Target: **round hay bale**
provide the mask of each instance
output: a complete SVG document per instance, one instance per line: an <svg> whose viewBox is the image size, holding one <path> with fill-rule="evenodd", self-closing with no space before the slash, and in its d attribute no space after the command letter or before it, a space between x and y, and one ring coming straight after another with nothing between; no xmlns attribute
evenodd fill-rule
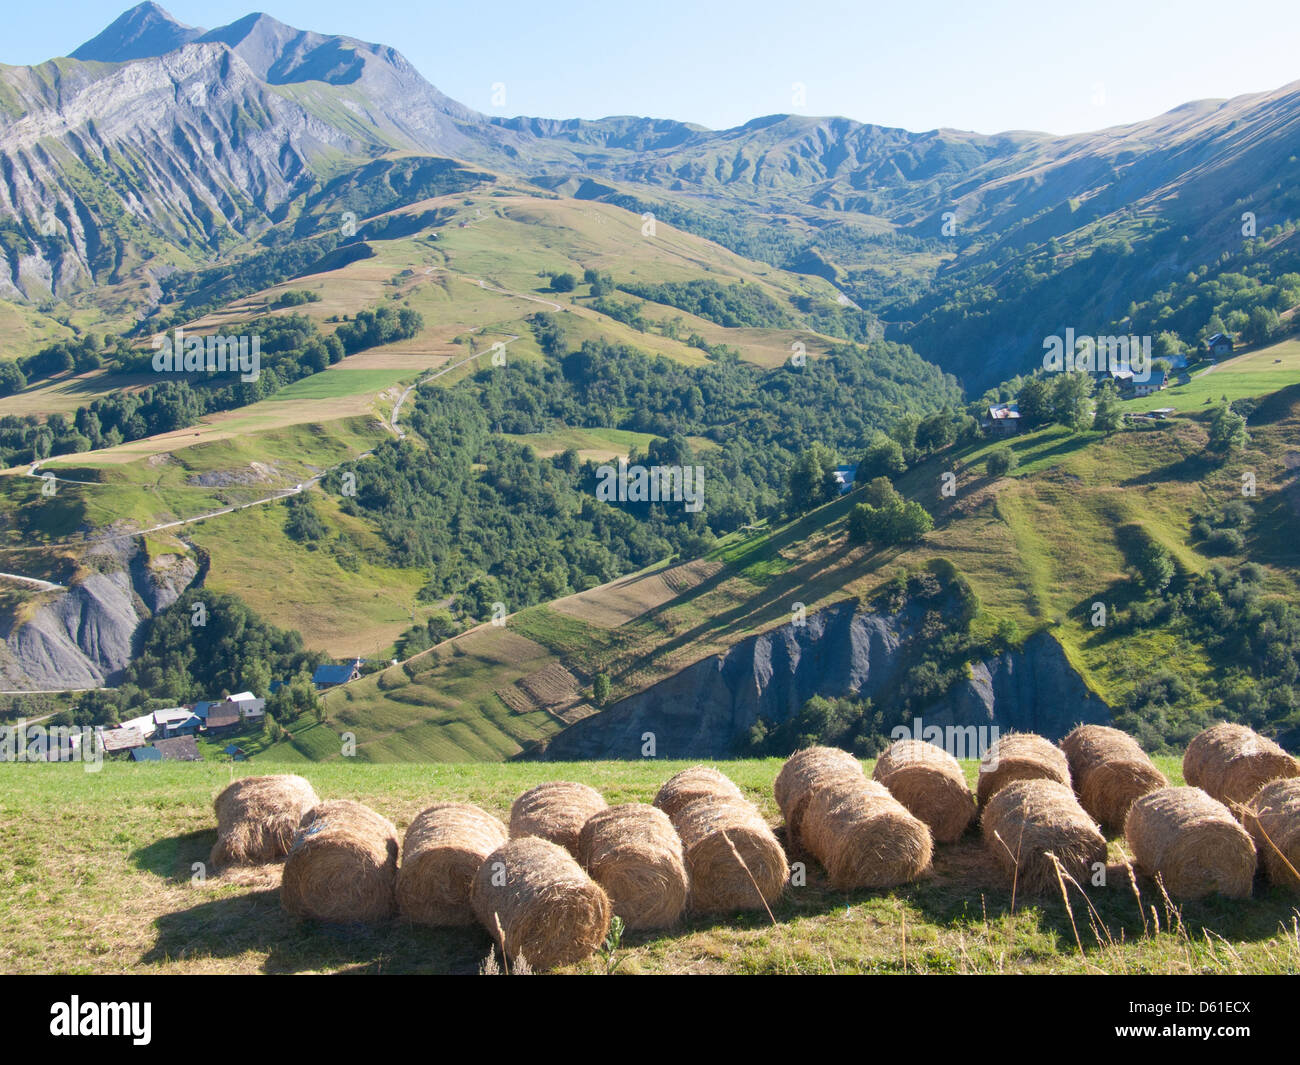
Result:
<svg viewBox="0 0 1300 1065"><path fill-rule="evenodd" d="M1061 741L1061 747L1069 763L1070 775L1082 806L1097 822L1121 831L1129 808L1136 798L1169 785L1167 778L1154 764L1135 739L1120 730L1100 725L1079 725Z"/></svg>
<svg viewBox="0 0 1300 1065"><path fill-rule="evenodd" d="M1253 798L1264 784L1273 780L1300 777L1300 764L1276 743L1245 726L1223 722L1200 733L1188 744L1183 761L1184 778L1188 785L1197 787L1235 811L1235 804L1244 803Z"/></svg>
<svg viewBox="0 0 1300 1065"><path fill-rule="evenodd" d="M576 857L579 834L586 821L594 814L608 807L599 792L585 784L567 781L548 781L525 792L514 801L510 811L509 834L512 839L533 836L544 838L563 847Z"/></svg>
<svg viewBox="0 0 1300 1065"><path fill-rule="evenodd" d="M976 803L957 759L937 745L922 740L904 739L895 742L879 757L872 774L908 811L927 825L935 842L950 843L960 839L976 816Z"/></svg>
<svg viewBox="0 0 1300 1065"><path fill-rule="evenodd" d="M1294 889L1300 889L1300 778L1288 778L1270 782L1263 787L1248 806L1244 821L1245 826L1252 836L1270 881L1276 884Z"/></svg>
<svg viewBox="0 0 1300 1065"><path fill-rule="evenodd" d="M628 929L667 928L677 922L687 902L688 882L681 840L670 819L662 810L644 803L630 803L610 807L593 815L582 829L578 847L580 863L606 892L613 906L613 912L623 920Z"/></svg>
<svg viewBox="0 0 1300 1065"><path fill-rule="evenodd" d="M807 846L826 870L832 886L838 890L890 887L913 880L929 869L933 851L932 835L927 825L909 811L879 781L842 777L817 790L804 808L802 833Z"/></svg>
<svg viewBox="0 0 1300 1065"><path fill-rule="evenodd" d="M653 803L675 822L678 811L698 799L707 796L745 800L740 788L720 771L712 767L698 765L684 770L671 777L659 790Z"/></svg>
<svg viewBox="0 0 1300 1065"><path fill-rule="evenodd" d="M230 784L213 800L218 828L218 838L210 854L209 863L213 868L237 864L258 864L273 861L288 853L303 815L320 801L311 784L299 775L246 776Z"/></svg>
<svg viewBox="0 0 1300 1065"><path fill-rule="evenodd" d="M361 804L347 800L333 800L320 803L305 814L285 864L281 887L281 902L290 915L340 923L375 921L392 916L395 908L394 892L399 847L396 827L386 818Z"/></svg>
<svg viewBox="0 0 1300 1065"><path fill-rule="evenodd" d="M1064 869L1082 886L1089 885L1094 863L1107 861L1107 844L1098 827L1079 804L1069 785L1053 779L1038 778L1013 781L993 795L983 813L981 824L985 846L1019 891L1034 893L1057 889L1057 869L1048 854L1054 855Z"/></svg>
<svg viewBox="0 0 1300 1065"><path fill-rule="evenodd" d="M1071 784L1069 765L1064 753L1054 744L1042 736L1031 733L1008 733L1003 735L989 748L981 762L977 784L977 798L981 811L996 793L1014 781L1044 779L1063 784L1068 788Z"/></svg>
<svg viewBox="0 0 1300 1065"><path fill-rule="evenodd" d="M821 789L836 781L865 780L865 773L859 760L848 752L835 748L817 746L798 751L786 760L774 783L774 796L785 820L787 842L793 851L804 847L801 835L804 813L811 798Z"/></svg>
<svg viewBox="0 0 1300 1065"><path fill-rule="evenodd" d="M705 796L679 809L674 822L682 842L690 884L689 906L696 912L722 913L770 906L781 894L789 874L786 856L775 836L757 809L746 800L732 797Z"/></svg>
<svg viewBox="0 0 1300 1065"><path fill-rule="evenodd" d="M488 855L509 839L507 828L499 819L471 804L449 802L434 804L417 815L407 830L403 843L401 864L396 881L396 900L400 912L415 923L437 926L456 926L474 924L474 915L469 903L470 889L475 875Z"/></svg>
<svg viewBox="0 0 1300 1065"><path fill-rule="evenodd" d="M1159 874L1170 897L1196 899L1216 892L1229 897L1249 897L1256 867L1255 846L1250 836L1234 818L1228 808L1197 787L1167 787L1134 800L1125 823L1125 837L1139 870L1151 877Z"/></svg>
<svg viewBox="0 0 1300 1065"><path fill-rule="evenodd" d="M474 876L470 897L473 912L501 949L510 967L522 956L534 971L578 962L600 948L608 933L613 908L607 894L563 847L537 836L511 839L490 854Z"/></svg>

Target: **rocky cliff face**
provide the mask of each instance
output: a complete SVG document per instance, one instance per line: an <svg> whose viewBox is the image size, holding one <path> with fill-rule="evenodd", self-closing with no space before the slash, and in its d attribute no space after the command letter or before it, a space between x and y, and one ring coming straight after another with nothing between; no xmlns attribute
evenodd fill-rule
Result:
<svg viewBox="0 0 1300 1065"><path fill-rule="evenodd" d="M0 645L0 687L9 690L51 690L96 687L115 680L131 659L137 630L148 617L174 603L199 572L194 559L171 554L150 562L136 540L126 537L99 546L93 561L98 570L62 592L43 594L40 604L26 619L12 626Z"/></svg>
<svg viewBox="0 0 1300 1065"><path fill-rule="evenodd" d="M860 696L887 707L907 664L907 644L916 639L923 612L911 604L895 615L868 613L852 600L809 615L804 626L787 625L750 638L564 730L550 741L546 756L551 759L640 758L644 732L654 733L657 757L723 758L733 753L734 743L761 717L774 724L790 719L811 696ZM1060 644L1047 633L1031 637L1020 650L971 664L971 674L922 715L926 725L997 726L1002 730L1030 729L1056 740L1079 722L1109 722L1110 708L1090 690L1070 665Z"/></svg>

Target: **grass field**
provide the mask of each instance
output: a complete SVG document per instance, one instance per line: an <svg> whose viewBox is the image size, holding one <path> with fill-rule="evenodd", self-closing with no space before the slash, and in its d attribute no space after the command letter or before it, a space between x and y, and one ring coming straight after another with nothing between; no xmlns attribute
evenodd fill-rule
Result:
<svg viewBox="0 0 1300 1065"><path fill-rule="evenodd" d="M1220 361L1205 371L1196 373L1187 384L1172 386L1150 396L1125 401L1122 406L1125 411L1144 412L1163 407L1172 407L1182 413L1192 413L1222 402L1262 396L1300 382L1300 339L1289 338L1278 343Z"/></svg>
<svg viewBox="0 0 1300 1065"><path fill-rule="evenodd" d="M293 540L285 534L286 505L273 503L197 524L188 534L194 544L207 550L211 564L205 587L237 596L264 619L279 626L301 632L308 649L323 650L336 657L391 657L393 641L417 619L423 621L432 608L416 602L416 593L428 578L422 571L386 566L387 547L366 521L343 514L336 500L314 490L310 495L316 509L329 523L334 538L315 549ZM338 547L355 568L347 568L334 549Z"/></svg>
<svg viewBox="0 0 1300 1065"><path fill-rule="evenodd" d="M490 951L489 936L479 928L429 930L399 920L373 927L332 927L289 919L278 906L278 866L199 878L216 834L210 800L224 784L250 770L237 764L108 764L96 775L76 765L8 765L0 767L0 818L6 826L5 861L0 869L0 922L24 933L0 939L0 971L95 973L474 973ZM1296 896L1258 882L1251 901L1210 900L1174 906L1149 879L1129 880L1122 841L1112 840L1106 885L1071 894L1069 911L1059 897L1014 898L974 832L956 844L938 848L932 872L913 884L887 891L836 892L827 886L816 863L807 863L807 886L789 888L772 912L689 918L674 931L625 935L619 973L1300 973L1300 921ZM350 798L367 803L404 828L431 801L467 800L503 816L515 796L543 779L575 779L596 786L610 802L651 801L661 783L688 763L647 761L544 764L370 766L333 763L302 768L323 798ZM778 759L721 764L776 826L780 819L770 794ZM568 971L599 973L605 964L596 956ZM1180 781L1177 759L1163 759L1160 768Z"/></svg>

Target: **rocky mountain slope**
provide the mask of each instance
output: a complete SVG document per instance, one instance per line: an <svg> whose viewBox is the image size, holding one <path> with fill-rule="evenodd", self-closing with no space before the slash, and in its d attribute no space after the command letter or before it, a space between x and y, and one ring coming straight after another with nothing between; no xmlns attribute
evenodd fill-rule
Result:
<svg viewBox="0 0 1300 1065"><path fill-rule="evenodd" d="M812 696L868 698L885 706L900 685L911 647L919 638L924 611L912 603L893 616L870 612L851 599L809 615L803 625L788 624L739 642L724 653L698 662L666 679L568 727L549 741L545 757L555 760L640 756L647 734L653 735L658 758L726 758L734 755L738 738L744 737L760 718L773 727L791 719ZM1080 722L1108 723L1111 711L1070 665L1061 645L1044 632L1027 640L1021 649L971 664L970 676L924 712L925 725L1032 730L1056 740Z"/></svg>
<svg viewBox="0 0 1300 1065"><path fill-rule="evenodd" d="M97 686L113 682L132 657L137 632L145 619L175 602L198 574L198 566L192 557L169 554L150 560L138 538L125 536L98 544L83 560L90 571L61 591L42 594L23 619L11 619L0 634L0 688L8 690L61 690Z"/></svg>
<svg viewBox="0 0 1300 1065"><path fill-rule="evenodd" d="M623 116L592 121L486 117L444 96L391 47L295 29L259 13L210 31L184 26L151 2L128 12L68 58L0 73L0 298L35 300L129 277L153 259L183 263L216 259L288 217L313 188L392 150L449 156L580 195L665 212L675 223L782 266L822 274L891 323L899 337L979 389L1027 367L1047 336L1072 323L1081 332L1111 332L1134 301L1241 246L1241 213L1252 211L1261 229L1300 210L1295 147L1300 129L1300 83L1231 100L1194 102L1147 121L1065 138L1021 131L984 135L943 129L917 133L840 119L773 114L721 132L679 122ZM1137 260L1084 278L1080 264L1115 235L1132 242ZM951 314L954 293L974 306Z"/></svg>

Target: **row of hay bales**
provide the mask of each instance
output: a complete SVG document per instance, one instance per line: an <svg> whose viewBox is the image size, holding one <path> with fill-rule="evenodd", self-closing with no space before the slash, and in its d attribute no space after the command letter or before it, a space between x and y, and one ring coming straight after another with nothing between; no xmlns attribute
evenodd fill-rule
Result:
<svg viewBox="0 0 1300 1065"><path fill-rule="evenodd" d="M1057 746L1030 732L1003 735L981 761L977 792L983 839L992 856L1019 888L1039 892L1062 884L1063 874L1084 885L1097 864L1106 862L1107 847L1101 825L1122 832L1139 872L1158 877L1175 898L1197 898L1216 893L1238 898L1250 895L1259 857L1273 882L1300 887L1300 765L1276 744L1241 725L1221 724L1200 733L1189 745L1184 758L1185 787L1173 787L1130 735L1098 724L1079 726Z"/></svg>
<svg viewBox="0 0 1300 1065"><path fill-rule="evenodd" d="M860 762L849 753L834 748L812 747L793 754L784 764L774 783L774 795L786 825L787 842L793 851L806 851L822 865L833 887L842 890L890 887L915 879L929 869L934 846L930 827L899 802L884 784L866 778Z"/></svg>
<svg viewBox="0 0 1300 1065"><path fill-rule="evenodd" d="M536 969L571 963L600 948L615 914L631 929L672 927L684 912L721 913L772 907L790 878L787 854L758 809L719 770L697 765L667 780L653 802L609 806L596 789L574 782L546 781L516 798L508 824L469 803L437 803L420 812L401 841L393 822L357 802L320 799L307 781L295 776L243 778L217 796L218 839L211 856L214 866L285 859L281 896L288 913L333 922L376 921L398 914L429 926L482 923L511 961L522 955ZM1175 897L1250 894L1258 854L1272 880L1300 888L1300 766L1274 743L1241 726L1219 725L1196 737L1183 760L1189 787L1173 788L1132 738L1114 729L1082 725L1057 745L1032 733L1006 734L985 754L973 794L955 758L934 744L899 740L879 758L870 781L852 754L824 746L799 751L785 762L773 786L791 852L814 856L836 889L884 888L912 881L929 870L936 845L959 840L978 816L985 847L1019 889L1038 892L1059 884L1061 871L1083 884L1108 851L1101 825L1122 830L1141 872L1159 876Z"/></svg>
<svg viewBox="0 0 1300 1065"><path fill-rule="evenodd" d="M473 804L437 802L416 815L400 844L396 827L379 813L351 800L321 801L308 782L297 776L249 777L231 784L214 800L219 829L213 864L260 863L284 857L281 903L291 915L338 923L373 922L401 914L413 922L441 927L481 923L511 961L523 956L536 969L580 961L602 945L615 914L631 929L672 927L685 911L721 913L769 907L780 895L790 874L784 850L756 808L723 773L701 766L681 772L664 784L654 804L630 803L612 807L590 786L566 781L550 781L524 792L512 805L508 826Z"/></svg>

